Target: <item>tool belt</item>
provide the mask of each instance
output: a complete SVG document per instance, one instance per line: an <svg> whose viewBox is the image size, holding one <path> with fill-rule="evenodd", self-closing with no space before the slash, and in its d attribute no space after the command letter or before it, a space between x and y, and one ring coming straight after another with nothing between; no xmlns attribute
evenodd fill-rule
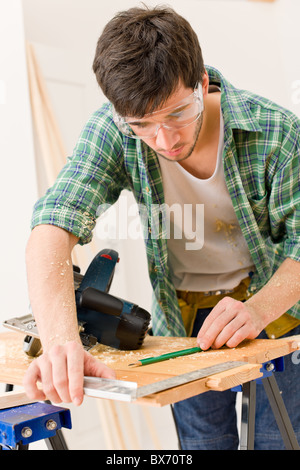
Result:
<svg viewBox="0 0 300 470"><path fill-rule="evenodd" d="M182 291L177 290L178 303L181 310L182 317L187 336L191 336L195 319L198 309L213 308L223 297L230 296L236 300L243 301L248 299L251 295L248 290L250 282L250 278L248 277L239 282L241 283L233 289L229 290L206 291L202 292Z"/></svg>
<svg viewBox="0 0 300 470"><path fill-rule="evenodd" d="M231 290L208 291L204 292L181 291L177 291L178 302L180 307L183 321L187 336L191 336L195 319L197 314L198 309L213 308L220 300L226 296L229 296L236 300L244 301L250 298L252 294L248 290L251 278L247 277L235 288ZM289 332L300 324L300 320L286 313L285 313L266 327L265 332L270 339L278 338Z"/></svg>

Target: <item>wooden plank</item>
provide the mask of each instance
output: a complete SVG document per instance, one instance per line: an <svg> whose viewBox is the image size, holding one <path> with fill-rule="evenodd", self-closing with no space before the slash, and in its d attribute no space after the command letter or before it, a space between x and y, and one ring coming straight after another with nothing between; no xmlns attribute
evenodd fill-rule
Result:
<svg viewBox="0 0 300 470"><path fill-rule="evenodd" d="M214 375L207 379L205 384L207 388L217 391L223 391L237 386L248 382L255 379L262 377L261 364L247 364L234 370L225 371L219 374Z"/></svg>
<svg viewBox="0 0 300 470"><path fill-rule="evenodd" d="M24 390L19 390L21 391L14 391L6 392L2 394L0 394L0 409L4 409L28 404L36 402L38 400L30 400L27 396Z"/></svg>
<svg viewBox="0 0 300 470"><path fill-rule="evenodd" d="M8 384L18 385L22 385L24 375L32 359L27 356L22 349L23 347L24 334L21 334L11 331L0 333L0 382Z"/></svg>
<svg viewBox="0 0 300 470"><path fill-rule="evenodd" d="M161 407L167 405L172 404L210 390L223 391L228 389L258 378L262 376L260 371L261 365L259 364L247 364L228 371L226 371L215 375L209 378L205 378L188 383L180 386L138 399L136 403L143 405L148 405Z"/></svg>

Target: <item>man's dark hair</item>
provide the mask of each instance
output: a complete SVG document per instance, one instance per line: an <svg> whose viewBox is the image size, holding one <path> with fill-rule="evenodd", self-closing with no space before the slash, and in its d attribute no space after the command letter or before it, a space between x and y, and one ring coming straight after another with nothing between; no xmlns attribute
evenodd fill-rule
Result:
<svg viewBox="0 0 300 470"><path fill-rule="evenodd" d="M126 11L120 12L106 25L98 41L93 66L97 81L106 97L111 101L117 112L123 116L143 117L146 113L152 112L163 104L176 89L180 80L188 88L194 88L201 82L205 70L201 50L197 36L189 23L172 9L167 7L162 7L146 8L132 8Z"/></svg>

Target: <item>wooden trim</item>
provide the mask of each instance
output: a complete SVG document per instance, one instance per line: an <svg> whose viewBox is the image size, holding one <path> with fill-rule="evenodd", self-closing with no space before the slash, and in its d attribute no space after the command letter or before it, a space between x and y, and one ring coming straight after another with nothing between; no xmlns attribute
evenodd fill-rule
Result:
<svg viewBox="0 0 300 470"><path fill-rule="evenodd" d="M27 396L24 390L19 390L21 391L16 391L6 392L2 394L0 394L0 409L10 408L12 407L24 405L36 402L38 400L30 400Z"/></svg>

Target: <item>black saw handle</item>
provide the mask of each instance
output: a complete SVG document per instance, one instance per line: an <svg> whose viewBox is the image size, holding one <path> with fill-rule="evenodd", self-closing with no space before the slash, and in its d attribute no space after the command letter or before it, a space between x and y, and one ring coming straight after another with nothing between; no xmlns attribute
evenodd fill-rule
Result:
<svg viewBox="0 0 300 470"><path fill-rule="evenodd" d="M91 287L88 287L82 291L79 300L79 306L83 308L99 311L106 314L116 316L121 316L123 308L123 304L121 300L109 294Z"/></svg>

